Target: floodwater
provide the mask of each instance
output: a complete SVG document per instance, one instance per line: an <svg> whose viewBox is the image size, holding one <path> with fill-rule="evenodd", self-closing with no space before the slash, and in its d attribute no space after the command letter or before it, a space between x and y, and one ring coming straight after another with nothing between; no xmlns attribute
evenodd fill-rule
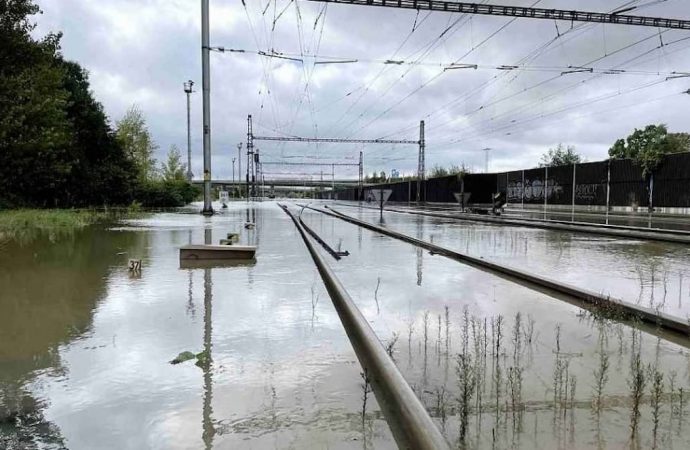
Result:
<svg viewBox="0 0 690 450"><path fill-rule="evenodd" d="M300 237L290 219L272 202L255 204L235 203L210 219L197 215L198 207L61 236L45 236L5 243L0 254L0 448L124 449L155 448L339 449L396 448L374 397L366 388L357 359ZM331 217L305 209L301 217L331 246L351 253L338 261L325 257L454 448L653 448L689 448L690 434L682 432L690 418L690 356L686 342L673 343L644 330L604 319L575 305ZM559 278L569 266L568 282L594 289L608 277L612 286L635 290L641 285L629 267L652 258L659 262L655 273L683 271L687 250L674 245L628 242L536 229L459 224L446 220L387 213L384 225L436 243ZM180 269L177 247L189 243L215 242L239 230L241 243L259 245L255 263L230 267ZM169 364L182 351L207 352L209 361ZM350 207L336 207L363 220L378 222L378 212ZM687 311L689 280L680 280L680 311ZM642 392L637 426L631 427L635 392ZM141 274L130 274L127 269L128 258L142 258ZM641 391L628 382L638 374L644 381ZM668 283L666 305L673 298L672 283ZM242 227L247 220L257 224L252 230Z"/></svg>
<svg viewBox="0 0 690 450"><path fill-rule="evenodd" d="M617 225L655 229L665 229L690 231L690 222L686 217L655 213L638 213L612 212L607 214L601 211L572 211L566 207L544 211L537 209L523 208L518 205L510 204L504 208L503 218L519 218L570 222L574 221L587 223ZM453 204L439 204L427 205L421 208L405 203L390 203L398 208L409 208L413 210L426 210L434 212L457 213L461 212L460 206Z"/></svg>
<svg viewBox="0 0 690 450"><path fill-rule="evenodd" d="M627 302L647 307L690 320L690 245L619 238L550 230L528 227L510 226L390 212L385 215L386 227L466 254L483 258L618 298ZM335 208L363 220L374 221L379 220L379 212L374 210L337 204Z"/></svg>

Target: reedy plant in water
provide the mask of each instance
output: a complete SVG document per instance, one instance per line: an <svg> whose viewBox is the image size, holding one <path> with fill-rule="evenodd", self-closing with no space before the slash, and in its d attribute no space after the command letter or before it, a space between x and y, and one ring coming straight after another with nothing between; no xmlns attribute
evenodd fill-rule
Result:
<svg viewBox="0 0 690 450"><path fill-rule="evenodd" d="M476 372L475 374L471 355L467 354L459 354L457 357L457 363L456 370L459 390L458 403L459 420L460 424L459 437L462 446L466 442L469 419L469 415L471 407L472 397L474 393Z"/></svg>
<svg viewBox="0 0 690 450"><path fill-rule="evenodd" d="M522 313L518 312L515 317L515 321L512 334L513 352L513 363L517 366L519 366L520 361L522 333L521 328L521 314Z"/></svg>
<svg viewBox="0 0 690 450"><path fill-rule="evenodd" d="M639 351L635 351L631 358L630 373L630 377L628 380L628 384L631 391L631 407L630 424L631 436L633 439L637 437L640 414L640 406L646 382L646 378Z"/></svg>
<svg viewBox="0 0 690 450"><path fill-rule="evenodd" d="M661 409L661 405L664 387L664 375L655 368L651 372L651 390L650 394L652 412L653 428L653 448L657 448L657 439Z"/></svg>
<svg viewBox="0 0 690 450"><path fill-rule="evenodd" d="M599 349L599 364L598 368L594 370L594 378L595 382L593 407L598 419L601 412L602 406L602 400L603 392L608 381L609 362L609 358L606 353L602 342Z"/></svg>

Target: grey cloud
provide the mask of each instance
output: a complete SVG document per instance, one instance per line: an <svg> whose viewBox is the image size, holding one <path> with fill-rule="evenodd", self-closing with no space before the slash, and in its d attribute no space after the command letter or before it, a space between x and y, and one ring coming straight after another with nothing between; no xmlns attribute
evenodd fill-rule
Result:
<svg viewBox="0 0 690 450"><path fill-rule="evenodd" d="M248 54L212 54L212 126L214 178L229 178L237 143L246 140L246 116L253 113L257 133L274 134L274 129L292 135L349 136L391 107L391 111L352 137L375 138L408 128L400 138L415 138L420 118L427 121L427 166L465 163L483 171L485 147L492 147L492 170L534 167L542 153L560 142L573 145L590 160L602 159L613 141L646 124L664 122L677 131L690 129L686 112L690 98L679 94L690 87L690 79L681 79L525 123L520 128L515 124L571 105L664 78L659 75L603 75L556 96L551 95L580 80L589 80L593 74L571 74L530 90L525 89L558 73L460 69L449 71L392 109L402 98L443 70L432 66L396 66L367 63L314 66L310 57L305 64ZM63 53L90 70L94 92L114 121L132 104L137 102L147 115L152 133L161 148L156 156L161 160L170 145L186 148L185 103L182 82L192 78L200 89L199 1L153 0L38 0L45 13L38 18L40 35L50 30L63 30ZM531 66L561 67L586 63L660 31L649 28L590 25L569 32L570 24L531 20L516 20L482 45L483 41L511 19L477 16L463 19L446 33L447 40L425 56L423 62L449 62L457 60L484 65L514 64L557 36L557 32L566 33L536 59L525 62ZM365 60L412 59L460 16L379 8L330 5L314 27L323 4L299 0L304 53L314 53L320 38L319 54ZM251 50L271 50L300 54L296 6L287 0L268 1L246 0L251 26L240 1L212 0L212 45ZM625 67L658 72L690 70L690 41L667 44L688 34L671 30L592 65L603 68L614 67L646 52L650 54ZM416 148L400 146L365 147L366 171L396 169L410 173L416 169ZM263 142L258 144L267 159L303 154L327 157L354 157L364 147L356 145L291 145ZM538 6L599 11L615 9L625 1L543 0ZM201 93L193 94L193 172L201 174ZM688 18L687 4L680 0L671 0L640 10L638 14ZM535 0L495 0L496 4L529 5ZM443 104L471 95L448 109L433 113ZM350 106L368 84L370 89L354 107ZM510 95L515 96L473 113L478 108ZM484 90L479 87L497 75L499 80ZM277 15L287 6L273 29L274 5ZM356 176L356 170L341 170L341 176ZM313 72L307 92L304 74ZM371 84L382 68L384 73ZM649 101L664 96L665 101Z"/></svg>

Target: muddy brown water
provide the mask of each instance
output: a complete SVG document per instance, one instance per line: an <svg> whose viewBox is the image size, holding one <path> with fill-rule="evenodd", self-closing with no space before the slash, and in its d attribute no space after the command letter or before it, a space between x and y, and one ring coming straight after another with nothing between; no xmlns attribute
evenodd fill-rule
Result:
<svg viewBox="0 0 690 450"><path fill-rule="evenodd" d="M0 448L138 449L143 448L332 448L396 448L371 392L362 416L365 392L361 369L312 262L290 219L272 201L259 204L234 203L209 220L197 214L198 207L81 231L68 236L35 238L6 244L0 257ZM657 448L688 448L690 436L683 432L690 413L690 357L686 348L625 325L598 318L571 304L319 213L304 211L302 218L333 247L351 252L339 262L325 256L453 447L482 448L645 448L653 446L654 412L651 391L654 369L663 374L664 387L658 403ZM470 229L439 220L387 214L385 225L440 244L480 253L552 275L574 265L570 282L596 289L598 280L610 279L622 294L635 293L641 284L630 266L655 258L656 274L684 270L685 254L673 245L654 247L531 229L481 226ZM241 243L259 245L256 263L229 267L179 269L178 246L220 239L239 230ZM631 368L638 353L646 379L636 436L631 437ZM604 353L609 366L598 415L592 406L595 378ZM210 362L172 365L168 362L183 351L209 352ZM680 311L684 312L690 280L679 279ZM379 220L375 212L350 208L343 211L373 222ZM141 274L128 273L127 259L142 258ZM666 303L676 294L667 274ZM247 220L257 222L254 230L243 229ZM499 315L502 337L496 346ZM655 284L654 296L664 295Z"/></svg>

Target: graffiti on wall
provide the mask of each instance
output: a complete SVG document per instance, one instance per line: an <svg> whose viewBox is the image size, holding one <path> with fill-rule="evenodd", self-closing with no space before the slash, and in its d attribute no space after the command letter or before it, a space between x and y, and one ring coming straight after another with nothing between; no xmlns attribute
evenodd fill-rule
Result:
<svg viewBox="0 0 690 450"><path fill-rule="evenodd" d="M543 200L545 188L544 183L542 179L535 179L533 180L525 179L524 187L522 181L517 181L509 182L507 196L509 202L521 202L524 197L524 201L539 200ZM563 192L563 187L554 179L548 179L546 185L546 195L547 199L556 199L560 197Z"/></svg>
<svg viewBox="0 0 690 450"><path fill-rule="evenodd" d="M599 190L603 186L600 184L577 184L575 190L575 196L576 200L583 202L590 202L594 201L597 197Z"/></svg>

